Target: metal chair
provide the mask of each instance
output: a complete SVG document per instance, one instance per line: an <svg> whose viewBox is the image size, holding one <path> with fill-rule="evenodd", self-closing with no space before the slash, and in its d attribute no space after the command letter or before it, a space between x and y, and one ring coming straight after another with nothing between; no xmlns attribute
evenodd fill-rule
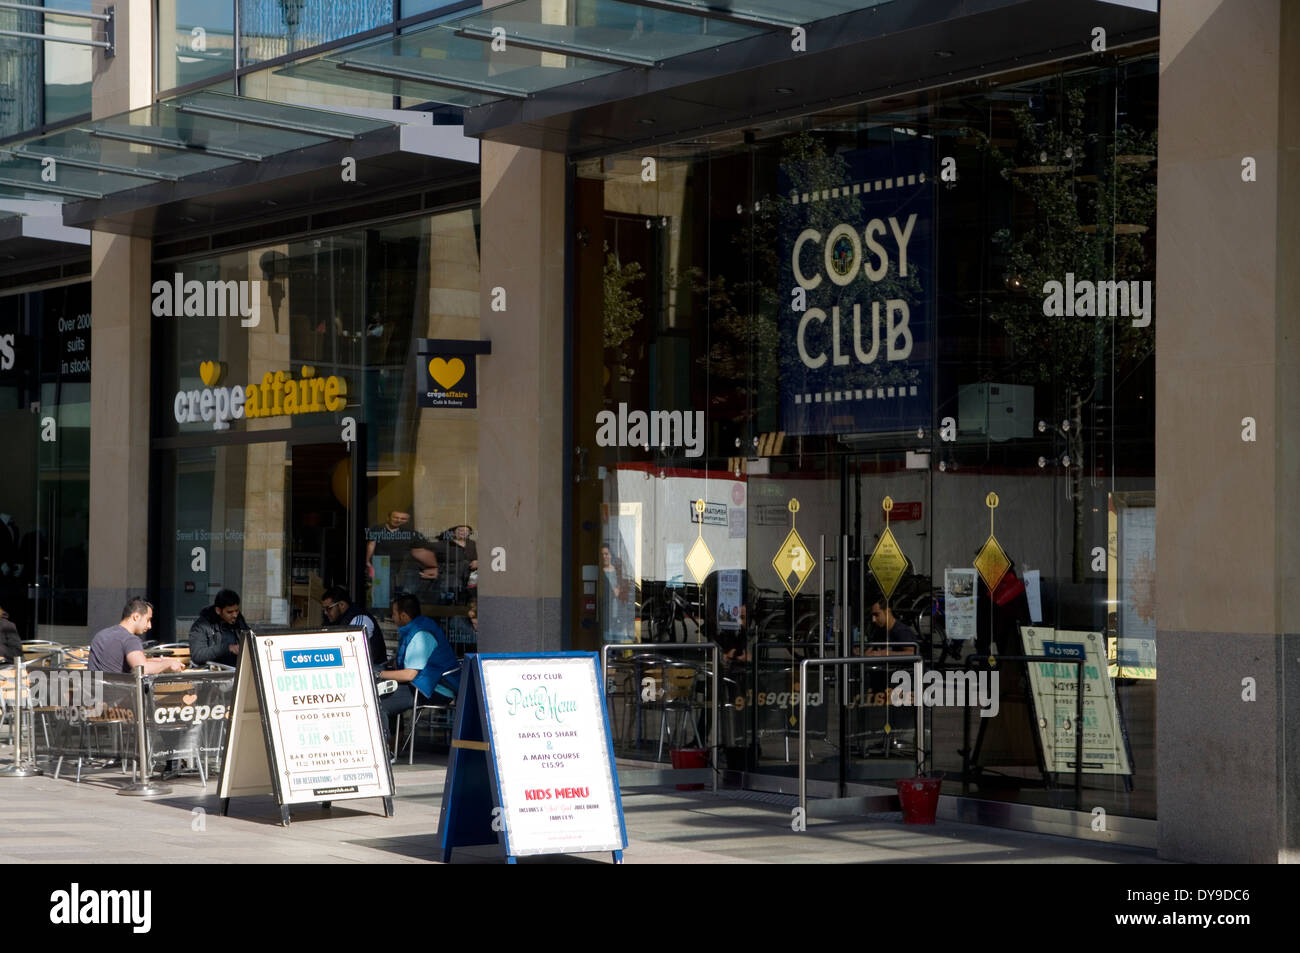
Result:
<svg viewBox="0 0 1300 953"><path fill-rule="evenodd" d="M658 709L662 712L657 760L661 760L665 734L671 743L673 739L673 730L670 726L670 715L676 715L679 734L684 734L683 721L688 721L692 730L695 744L703 744L697 721L696 695L701 673L700 666L681 662L668 662L661 669L662 684L659 700L647 705Z"/></svg>
<svg viewBox="0 0 1300 953"><path fill-rule="evenodd" d="M431 728L434 715L441 714L443 718L443 726L450 735L456 699L436 693L432 696L426 696L427 702L421 706L419 689L413 686L414 694L413 706L410 710L410 728L407 740L408 752L408 764L413 764L414 742L421 714L426 712L430 713ZM398 712L394 735L393 758L399 756L402 745L401 736L403 712ZM462 666L458 665L452 669L443 672L435 686L446 684L449 677L460 673Z"/></svg>

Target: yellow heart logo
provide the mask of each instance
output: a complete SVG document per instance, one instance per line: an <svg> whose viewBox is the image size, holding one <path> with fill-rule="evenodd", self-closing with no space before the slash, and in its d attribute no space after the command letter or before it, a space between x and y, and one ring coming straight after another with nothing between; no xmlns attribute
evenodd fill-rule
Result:
<svg viewBox="0 0 1300 953"><path fill-rule="evenodd" d="M187 705L193 705L198 698L197 694L187 694L182 697L182 701Z"/></svg>
<svg viewBox="0 0 1300 953"><path fill-rule="evenodd" d="M429 372L432 377L444 390L448 390L463 378L466 370L464 362L460 358L455 358L449 361L445 361L441 358L433 358L429 364Z"/></svg>
<svg viewBox="0 0 1300 953"><path fill-rule="evenodd" d="M205 361L200 364L199 369L200 377L205 386L212 387L216 385L222 376L224 368L221 362Z"/></svg>

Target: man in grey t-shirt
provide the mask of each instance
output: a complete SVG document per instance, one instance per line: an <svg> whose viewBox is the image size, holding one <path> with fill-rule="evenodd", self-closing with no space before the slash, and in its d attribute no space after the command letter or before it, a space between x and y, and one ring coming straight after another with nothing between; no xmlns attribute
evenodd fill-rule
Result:
<svg viewBox="0 0 1300 953"><path fill-rule="evenodd" d="M171 658L148 659L145 655L141 636L150 632L153 606L141 597L134 597L123 608L122 619L119 624L102 630L93 637L90 647L89 670L102 672L128 674L141 665L146 675L181 671L184 667L180 660Z"/></svg>

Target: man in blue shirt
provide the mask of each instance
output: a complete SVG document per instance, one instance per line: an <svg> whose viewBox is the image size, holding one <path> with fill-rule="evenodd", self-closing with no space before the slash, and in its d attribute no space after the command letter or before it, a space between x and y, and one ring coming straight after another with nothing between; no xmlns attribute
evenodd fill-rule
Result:
<svg viewBox="0 0 1300 953"><path fill-rule="evenodd" d="M386 720L397 714L408 711L415 705L414 689L418 689L423 698L435 697L454 698L458 687L459 675L450 675L443 679L443 673L458 667L459 662L446 636L435 621L422 614L420 602L414 595L404 594L395 598L391 605L391 617L399 626L399 640L394 669L386 669L377 666L376 678L397 681L397 691L382 698L381 707Z"/></svg>

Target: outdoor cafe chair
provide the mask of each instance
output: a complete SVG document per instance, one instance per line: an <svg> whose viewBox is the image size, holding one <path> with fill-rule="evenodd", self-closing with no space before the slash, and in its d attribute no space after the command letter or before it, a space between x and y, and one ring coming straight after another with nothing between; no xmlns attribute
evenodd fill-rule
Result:
<svg viewBox="0 0 1300 953"><path fill-rule="evenodd" d="M410 729L407 741L408 749L408 764L413 764L414 742L421 714L429 712L431 729L435 717L441 716L440 720L449 738L452 730L456 699L439 694L426 697L425 704L421 705L421 695L418 688L414 688L414 699L410 717ZM401 732L403 713L398 712L394 736L393 758L399 756L402 745L401 740ZM459 674L462 666L458 666L442 673L437 684L442 686L450 676Z"/></svg>

